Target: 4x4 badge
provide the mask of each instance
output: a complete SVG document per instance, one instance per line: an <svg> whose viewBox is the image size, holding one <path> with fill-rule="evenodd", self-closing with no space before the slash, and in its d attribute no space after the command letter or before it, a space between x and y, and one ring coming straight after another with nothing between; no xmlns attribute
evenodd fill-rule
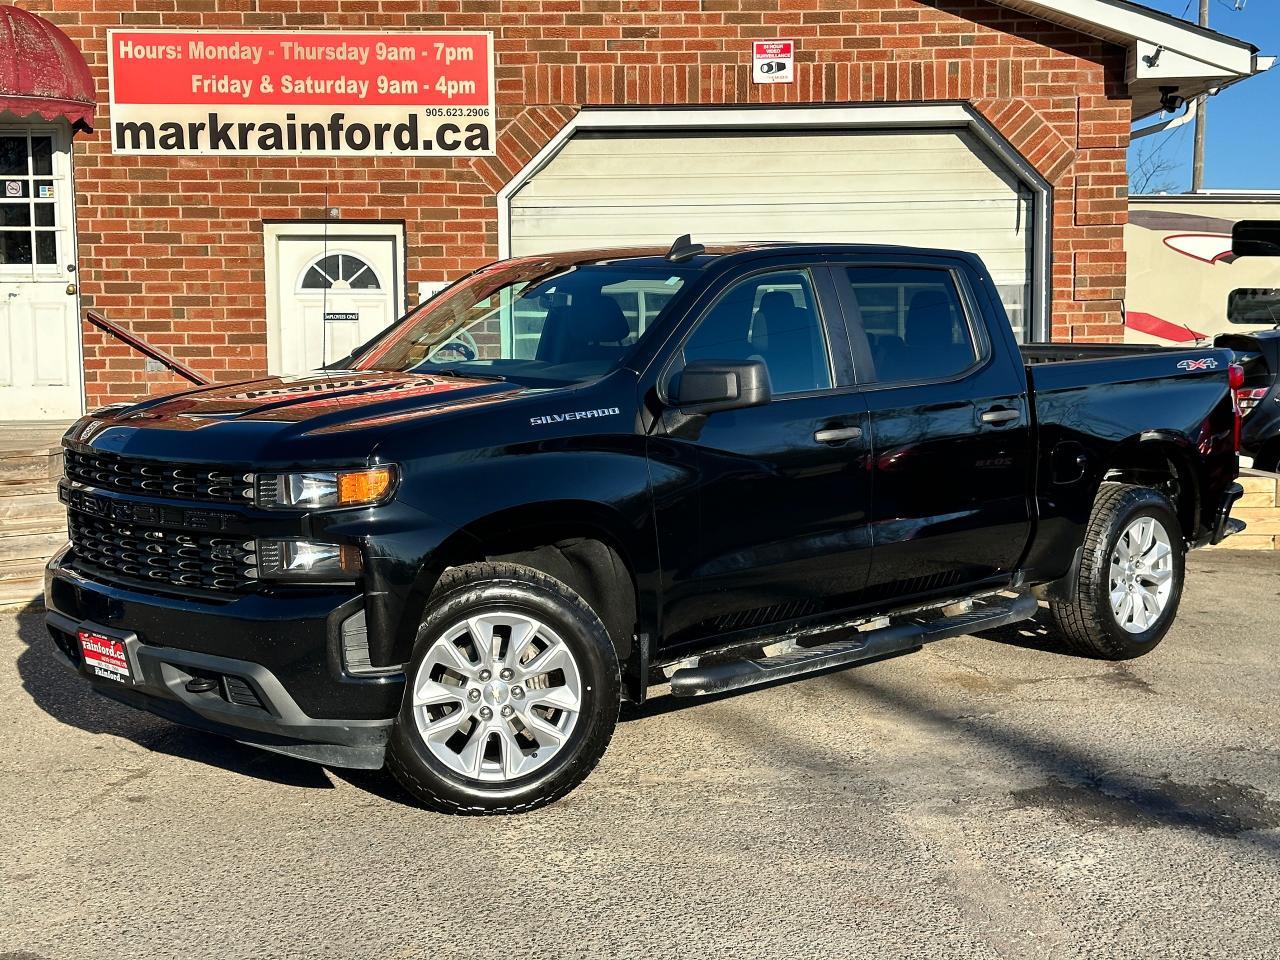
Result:
<svg viewBox="0 0 1280 960"><path fill-rule="evenodd" d="M1194 360L1189 359L1178 362L1177 367L1186 371L1216 369L1218 365L1218 361L1213 357Z"/></svg>

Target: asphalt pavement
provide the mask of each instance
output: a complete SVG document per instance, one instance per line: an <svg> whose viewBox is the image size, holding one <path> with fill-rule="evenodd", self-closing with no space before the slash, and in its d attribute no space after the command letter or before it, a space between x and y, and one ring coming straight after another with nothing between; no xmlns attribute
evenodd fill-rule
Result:
<svg viewBox="0 0 1280 960"><path fill-rule="evenodd" d="M1193 555L1180 619L1157 652L1136 662L1110 664L1063 654L1033 625L939 643L916 654L711 703L657 699L626 714L602 763L583 786L551 808L511 818L450 818L416 809L384 774L327 770L183 729L98 697L52 659L39 607L0 609L0 960L107 958L697 958L1270 958L1280 950L1280 554L1210 552Z"/></svg>

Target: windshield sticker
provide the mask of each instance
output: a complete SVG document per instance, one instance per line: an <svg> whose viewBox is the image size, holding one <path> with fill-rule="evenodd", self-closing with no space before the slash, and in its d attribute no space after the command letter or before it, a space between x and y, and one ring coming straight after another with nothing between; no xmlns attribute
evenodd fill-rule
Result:
<svg viewBox="0 0 1280 960"><path fill-rule="evenodd" d="M545 425L577 420L590 419L611 416L620 414L620 408L610 407L541 416L529 418L531 426Z"/></svg>
<svg viewBox="0 0 1280 960"><path fill-rule="evenodd" d="M1218 361L1213 357L1194 360L1182 360L1177 364L1178 368L1187 371L1216 369L1218 365Z"/></svg>

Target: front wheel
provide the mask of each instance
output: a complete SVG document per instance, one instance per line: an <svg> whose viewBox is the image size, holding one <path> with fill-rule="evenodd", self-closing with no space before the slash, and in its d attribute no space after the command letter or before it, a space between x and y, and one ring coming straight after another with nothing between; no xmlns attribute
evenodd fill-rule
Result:
<svg viewBox="0 0 1280 960"><path fill-rule="evenodd" d="M616 724L620 700L619 665L606 629L595 612L568 586L532 568L506 563L479 563L447 570L432 595L407 672L405 697L388 745L388 767L405 788L427 807L453 813L509 813L534 809L564 796L589 774L603 754Z"/></svg>
<svg viewBox="0 0 1280 960"><path fill-rule="evenodd" d="M1099 492L1089 524L1073 599L1049 601L1052 613L1063 639L1079 654L1113 660L1131 659L1148 653L1162 640L1175 618L1183 589L1185 548L1180 524L1170 500L1152 488L1105 482Z"/></svg>

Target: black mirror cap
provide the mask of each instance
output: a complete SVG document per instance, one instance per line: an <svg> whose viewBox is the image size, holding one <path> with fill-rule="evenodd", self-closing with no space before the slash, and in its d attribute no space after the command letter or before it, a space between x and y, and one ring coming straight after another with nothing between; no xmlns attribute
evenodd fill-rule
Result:
<svg viewBox="0 0 1280 960"><path fill-rule="evenodd" d="M764 405L772 399L771 386L767 368L762 360L731 361L700 360L687 363L672 384L671 396L675 405L691 414L703 414Z"/></svg>
<svg viewBox="0 0 1280 960"><path fill-rule="evenodd" d="M1243 220L1235 223L1232 232L1232 253L1236 256L1267 257L1280 257L1280 220Z"/></svg>

